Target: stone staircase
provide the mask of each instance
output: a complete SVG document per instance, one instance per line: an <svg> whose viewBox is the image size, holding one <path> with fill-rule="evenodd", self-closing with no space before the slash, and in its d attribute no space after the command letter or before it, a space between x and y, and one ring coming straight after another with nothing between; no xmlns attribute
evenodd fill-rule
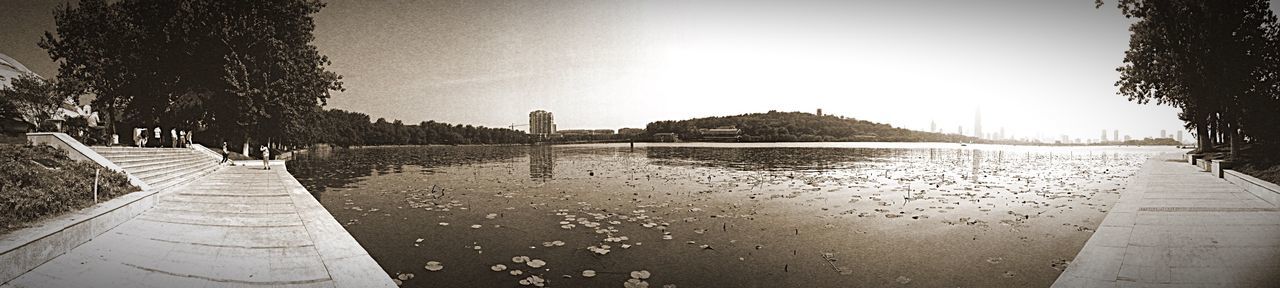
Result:
<svg viewBox="0 0 1280 288"><path fill-rule="evenodd" d="M187 182L214 171L219 167L217 160L197 150L188 148L147 148L125 147L92 147L91 149L122 168L131 175L141 180L149 185L151 189L158 190Z"/></svg>

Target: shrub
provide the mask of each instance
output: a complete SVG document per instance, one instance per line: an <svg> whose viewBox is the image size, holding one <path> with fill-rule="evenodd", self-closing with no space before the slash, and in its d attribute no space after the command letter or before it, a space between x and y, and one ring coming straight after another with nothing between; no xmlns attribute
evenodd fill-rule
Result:
<svg viewBox="0 0 1280 288"><path fill-rule="evenodd" d="M126 175L100 167L96 163L80 162L69 159L63 151L52 147L41 145L30 145L0 144L0 233L23 227L38 220L87 207L93 205L94 170L100 171L98 188L99 202L139 190L129 183Z"/></svg>

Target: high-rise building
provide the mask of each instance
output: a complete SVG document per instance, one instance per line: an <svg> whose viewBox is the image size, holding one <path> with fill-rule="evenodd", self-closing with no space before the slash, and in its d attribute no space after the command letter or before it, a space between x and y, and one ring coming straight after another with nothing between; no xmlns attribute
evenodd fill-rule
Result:
<svg viewBox="0 0 1280 288"><path fill-rule="evenodd" d="M1167 138L1166 130L1162 129L1160 131L1160 138Z"/></svg>
<svg viewBox="0 0 1280 288"><path fill-rule="evenodd" d="M1125 141L1129 141L1131 140L1131 136L1129 135L1125 135L1124 138Z"/></svg>
<svg viewBox="0 0 1280 288"><path fill-rule="evenodd" d="M975 110L975 120L974 137L981 138L984 136L982 131L981 124L981 120L980 109Z"/></svg>
<svg viewBox="0 0 1280 288"><path fill-rule="evenodd" d="M936 122L931 120L930 132L938 132L937 130L937 126Z"/></svg>
<svg viewBox="0 0 1280 288"><path fill-rule="evenodd" d="M1001 140L1005 139L1005 132L1004 127L1001 127L998 134L996 138L999 140Z"/></svg>
<svg viewBox="0 0 1280 288"><path fill-rule="evenodd" d="M1112 141L1120 141L1120 138L1118 128L1117 130L1113 130Z"/></svg>
<svg viewBox="0 0 1280 288"><path fill-rule="evenodd" d="M544 111L545 110L536 110L529 113L529 134L544 136L555 133L555 126L552 112Z"/></svg>
<svg viewBox="0 0 1280 288"><path fill-rule="evenodd" d="M1178 129L1176 136L1176 141L1180 143L1182 143L1183 139L1182 140L1183 131L1179 130Z"/></svg>
<svg viewBox="0 0 1280 288"><path fill-rule="evenodd" d="M1102 142L1107 142L1107 130L1103 128L1100 140Z"/></svg>
<svg viewBox="0 0 1280 288"><path fill-rule="evenodd" d="M962 125L959 125L957 130L959 135L964 135L964 130Z"/></svg>

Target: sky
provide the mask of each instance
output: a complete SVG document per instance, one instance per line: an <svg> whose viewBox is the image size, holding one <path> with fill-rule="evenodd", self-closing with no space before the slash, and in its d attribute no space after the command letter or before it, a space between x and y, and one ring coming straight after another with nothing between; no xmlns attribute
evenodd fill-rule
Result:
<svg viewBox="0 0 1280 288"><path fill-rule="evenodd" d="M539 109L554 112L558 129L643 128L647 122L770 111L815 111L929 131L931 121L948 133L960 126L972 134L975 113L980 109L985 133L1005 129L1007 136L1057 139L1062 135L1084 139L1099 138L1102 128L1141 138L1182 129L1174 108L1129 102L1114 86L1127 44L1129 21L1110 3L1097 10L1092 0L704 1L680 0L623 1L413 0L332 0L316 17L315 45L334 62L329 69L343 75L346 91L336 93L326 106L412 123L429 120L501 127L528 123L528 112ZM41 75L56 75L56 65L35 45L43 31L53 30L51 11L60 1L0 0L0 52L14 57Z"/></svg>

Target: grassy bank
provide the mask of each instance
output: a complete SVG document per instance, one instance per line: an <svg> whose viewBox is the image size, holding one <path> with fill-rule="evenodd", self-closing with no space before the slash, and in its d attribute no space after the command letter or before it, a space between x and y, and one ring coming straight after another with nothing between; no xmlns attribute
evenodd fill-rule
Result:
<svg viewBox="0 0 1280 288"><path fill-rule="evenodd" d="M0 234L26 227L40 220L94 205L93 194L95 170L100 170L98 193L101 202L139 189L129 184L127 177L120 173L101 168L93 163L79 162L69 159L63 151L45 145L9 144L0 144Z"/></svg>

